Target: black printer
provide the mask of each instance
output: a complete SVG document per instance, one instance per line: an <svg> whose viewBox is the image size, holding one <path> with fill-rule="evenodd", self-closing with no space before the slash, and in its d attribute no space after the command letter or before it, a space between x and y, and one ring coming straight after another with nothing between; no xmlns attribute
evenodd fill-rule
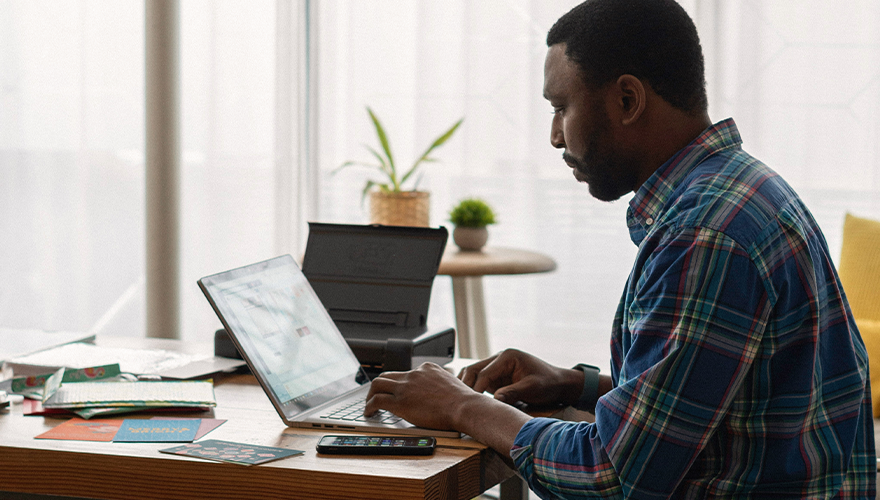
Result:
<svg viewBox="0 0 880 500"><path fill-rule="evenodd" d="M307 245L302 265L302 271L362 365L370 372L408 370L426 361L444 364L453 359L455 343L455 329L451 327L431 327L427 321L431 290L448 238L448 232L445 227L433 228L396 226L335 224L310 222Z"/></svg>

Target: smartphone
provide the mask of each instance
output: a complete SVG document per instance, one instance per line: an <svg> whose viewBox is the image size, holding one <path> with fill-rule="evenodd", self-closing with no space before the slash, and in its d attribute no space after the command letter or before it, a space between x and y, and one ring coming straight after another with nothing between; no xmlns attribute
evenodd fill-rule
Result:
<svg viewBox="0 0 880 500"><path fill-rule="evenodd" d="M327 435L322 437L316 447L318 453L331 454L385 455L429 455L433 453L436 442L434 437L398 436L335 435Z"/></svg>

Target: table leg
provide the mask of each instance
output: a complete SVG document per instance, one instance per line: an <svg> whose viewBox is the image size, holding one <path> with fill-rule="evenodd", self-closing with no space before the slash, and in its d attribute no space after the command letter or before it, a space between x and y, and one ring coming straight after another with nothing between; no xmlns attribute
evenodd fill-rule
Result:
<svg viewBox="0 0 880 500"><path fill-rule="evenodd" d="M458 343L460 357L483 359L489 356L490 352L488 337L482 281L482 276L453 276L452 281Z"/></svg>
<svg viewBox="0 0 880 500"><path fill-rule="evenodd" d="M514 475L514 476L500 483L499 500L529 500L529 489L525 481L518 476Z"/></svg>

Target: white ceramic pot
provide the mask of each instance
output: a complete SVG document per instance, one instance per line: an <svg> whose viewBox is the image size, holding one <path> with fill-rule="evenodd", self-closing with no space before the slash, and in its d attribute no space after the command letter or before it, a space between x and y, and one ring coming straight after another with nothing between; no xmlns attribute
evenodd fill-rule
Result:
<svg viewBox="0 0 880 500"><path fill-rule="evenodd" d="M488 231L486 227L477 228L469 227L456 227L453 231L453 239L456 245L463 251L480 251L486 243L488 239Z"/></svg>

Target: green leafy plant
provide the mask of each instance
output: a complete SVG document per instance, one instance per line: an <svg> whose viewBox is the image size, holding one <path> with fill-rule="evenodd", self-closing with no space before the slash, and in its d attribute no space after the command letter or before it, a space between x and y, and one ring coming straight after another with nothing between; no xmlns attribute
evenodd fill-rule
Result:
<svg viewBox="0 0 880 500"><path fill-rule="evenodd" d="M437 138L433 142L427 149L408 169L400 171L392 153L387 133L376 115L368 106L367 111L371 120L381 147L381 151L368 145L364 145L371 154L378 162L370 163L355 161L346 162L336 169L334 173L349 166L356 165L377 169L384 177L382 181L368 180L362 192L362 197L366 196L369 191L375 187L384 192L398 192L411 190L403 188L404 184L414 176L422 164L437 161L429 155L438 147L447 142L463 122L463 117ZM421 176L415 179L412 191L416 190Z"/></svg>
<svg viewBox="0 0 880 500"><path fill-rule="evenodd" d="M461 200L452 210L449 215L451 222L458 227L468 227L479 228L495 223L495 214L489 205L480 199L472 198Z"/></svg>

